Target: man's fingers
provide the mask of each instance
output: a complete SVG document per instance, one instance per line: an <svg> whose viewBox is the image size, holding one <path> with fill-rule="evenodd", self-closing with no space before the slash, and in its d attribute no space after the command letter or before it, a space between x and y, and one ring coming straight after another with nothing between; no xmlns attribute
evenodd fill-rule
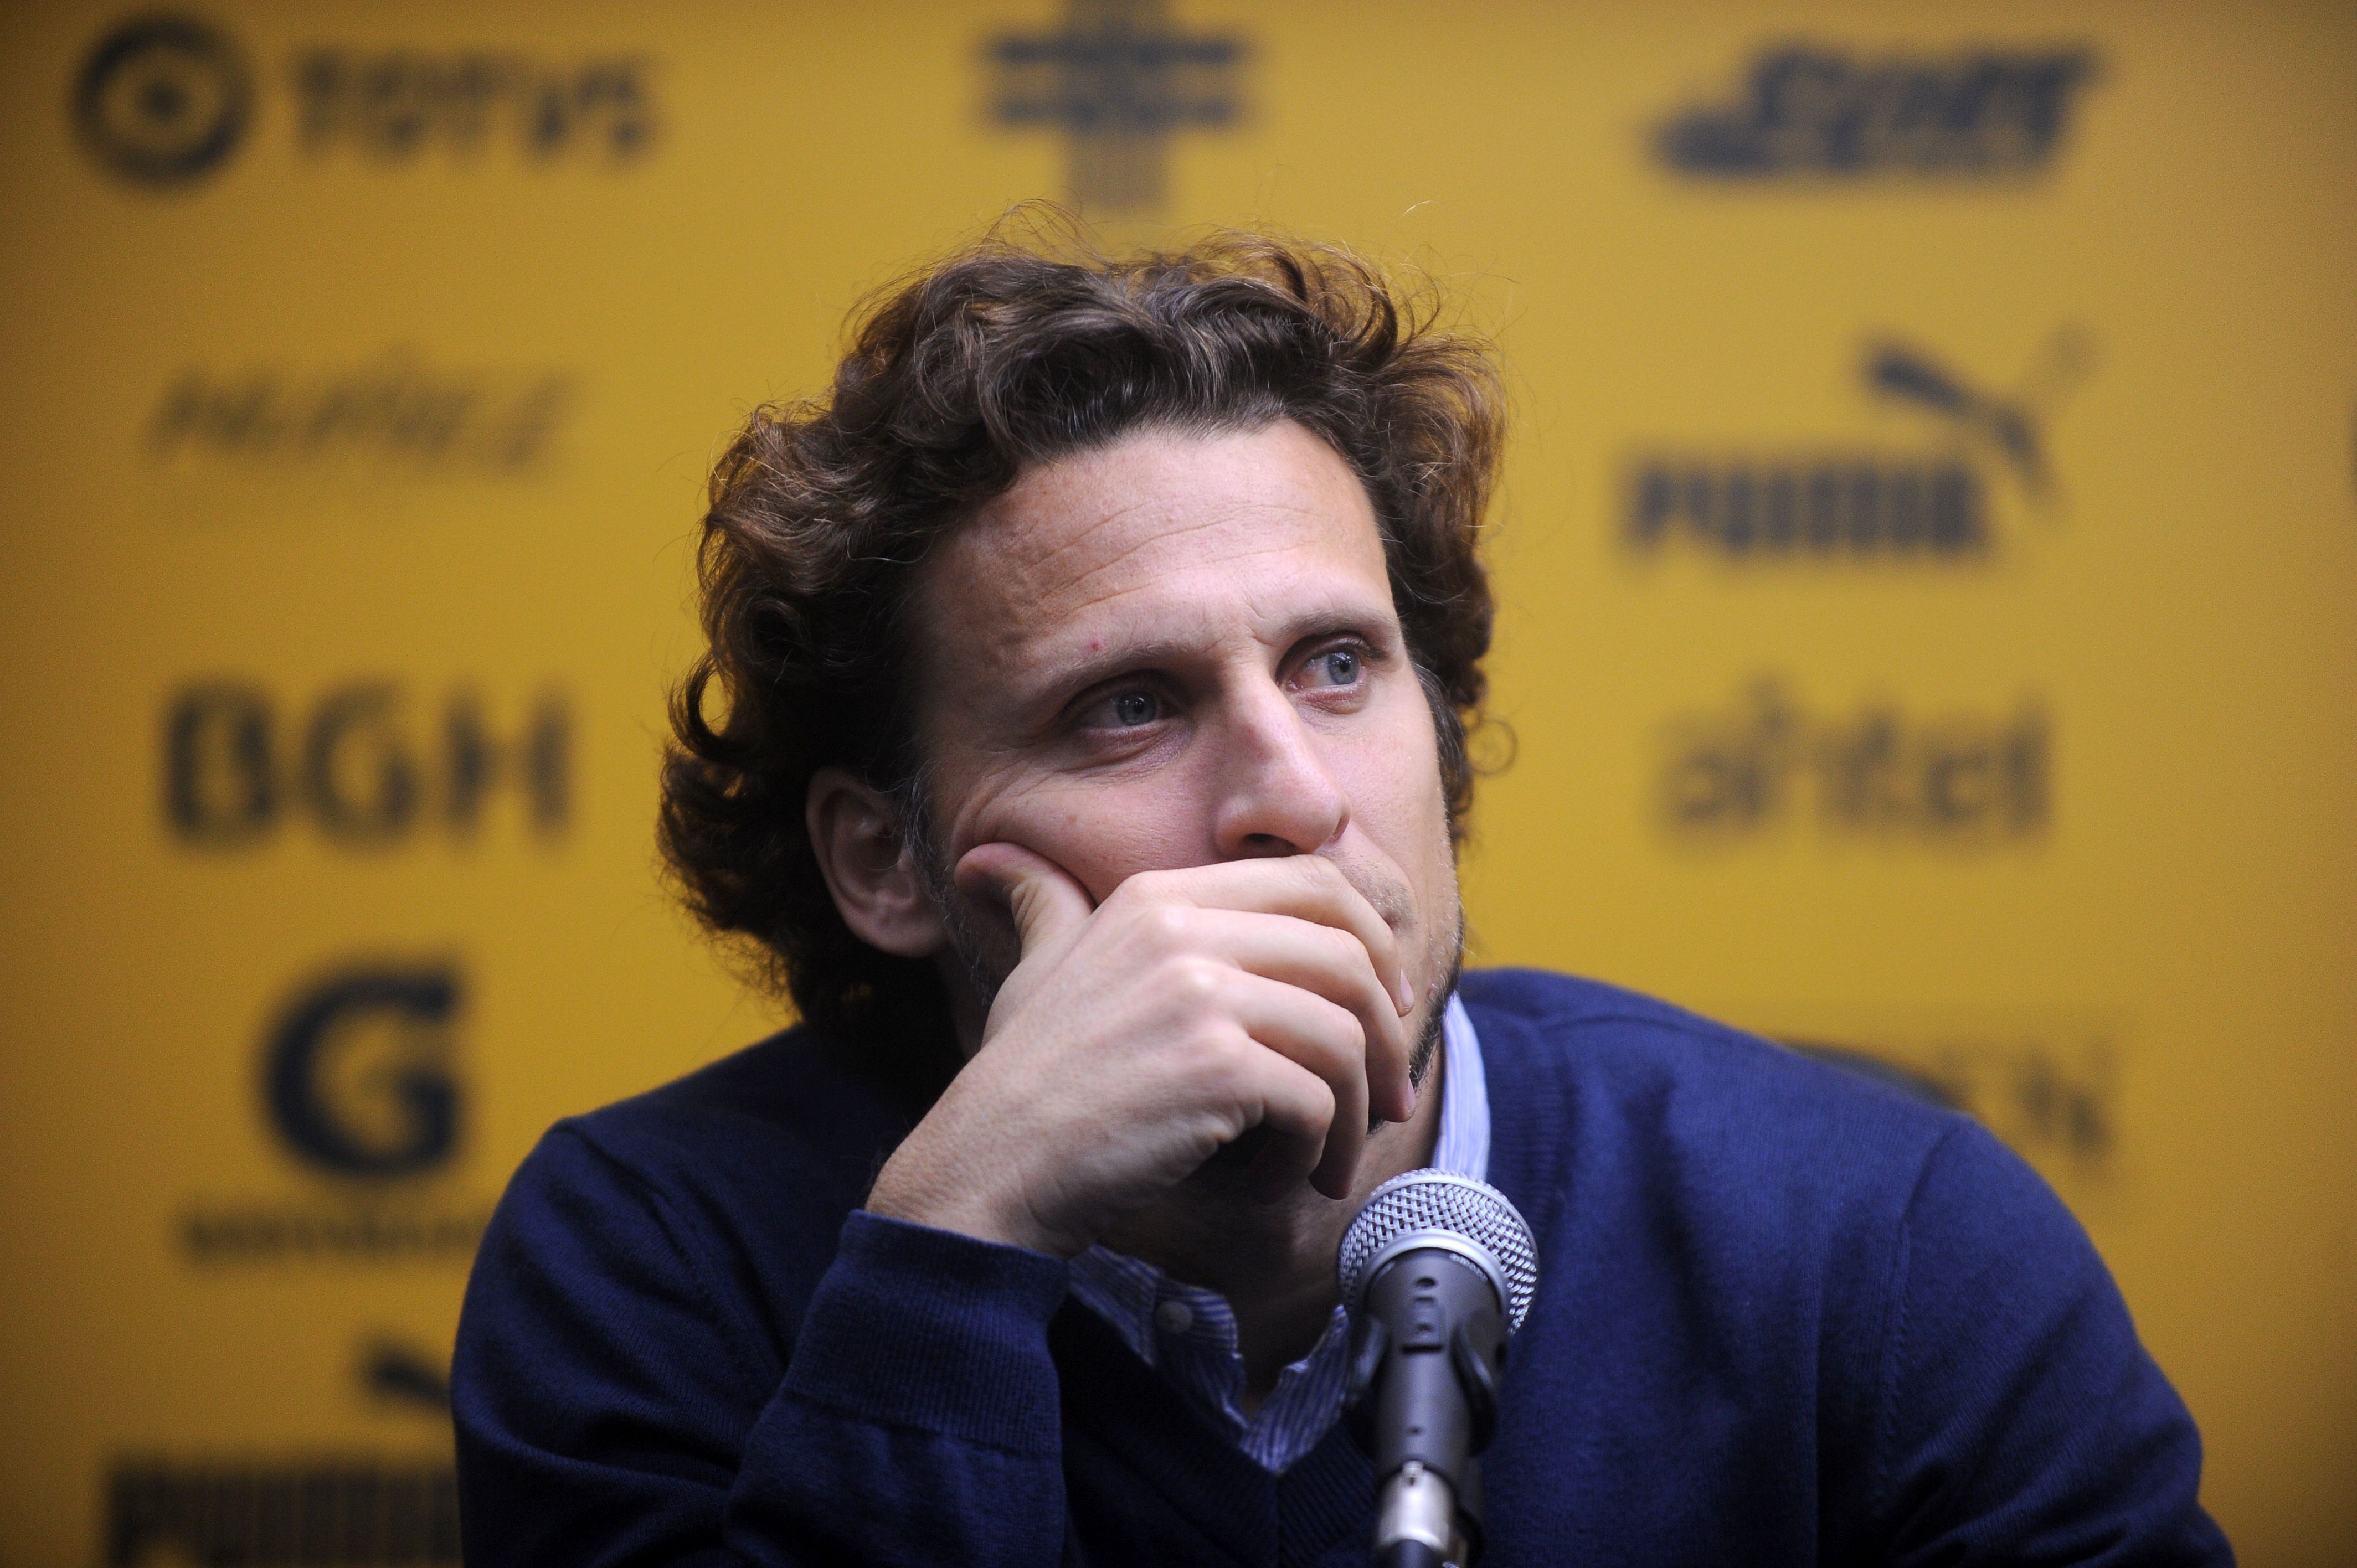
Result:
<svg viewBox="0 0 2357 1568"><path fill-rule="evenodd" d="M1303 854L1239 860L1176 871L1143 874L1132 881L1148 881L1153 896L1180 899L1199 906L1289 916L1349 931L1364 945L1396 1013L1411 1012L1415 1000L1394 931L1386 918L1335 863L1322 856Z"/></svg>
<svg viewBox="0 0 2357 1568"><path fill-rule="evenodd" d="M1351 1191L1348 1173L1337 1186L1329 1171L1339 1164L1347 1172L1355 1168L1356 1149L1345 1162L1336 1162L1329 1148L1332 1130L1343 1124L1327 1084L1305 1069L1272 1054L1267 1069L1269 1081L1264 1093L1262 1124L1272 1134L1254 1157L1246 1174L1250 1191L1261 1202L1276 1202L1308 1180L1330 1197L1341 1198Z"/></svg>
<svg viewBox="0 0 2357 1568"><path fill-rule="evenodd" d="M1225 1011L1272 1058L1250 1079L1266 1121L1289 1148L1266 1150L1254 1163L1254 1177L1297 1181L1307 1176L1320 1191L1338 1197L1347 1193L1367 1135L1368 1083L1363 1025L1354 1012L1296 985L1250 973L1235 973L1225 983ZM1301 1080L1306 1072L1316 1086Z"/></svg>
<svg viewBox="0 0 2357 1568"><path fill-rule="evenodd" d="M1365 947L1351 933L1289 916L1206 909L1191 917L1202 922L1200 948L1243 971L1307 991L1351 1012L1361 1026L1364 1044L1361 1074L1375 1112L1388 1121L1405 1121L1413 1112L1413 1094L1407 1071L1411 1047L1408 1027L1385 993Z"/></svg>
<svg viewBox="0 0 2357 1568"><path fill-rule="evenodd" d="M1037 853L1009 843L995 842L975 846L961 859L952 875L959 891L969 898L995 900L1005 904L1016 926L1024 955L1074 934L1095 908L1087 891L1065 871Z"/></svg>

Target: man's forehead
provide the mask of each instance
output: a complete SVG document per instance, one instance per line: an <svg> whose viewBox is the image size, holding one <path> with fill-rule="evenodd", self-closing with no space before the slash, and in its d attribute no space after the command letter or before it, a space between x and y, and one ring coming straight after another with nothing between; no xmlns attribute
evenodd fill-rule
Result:
<svg viewBox="0 0 2357 1568"><path fill-rule="evenodd" d="M1298 426L1280 424L1257 432L1199 435L1155 432L1039 467L970 520L937 558L928 575L929 621L958 632L969 651L977 639L999 647L1107 636L1185 636L1187 619L1246 613L1290 614L1307 600L1335 600L1363 613L1370 596L1389 603L1383 556L1371 506L1356 477L1321 441ZM1160 629L1135 624L1142 619L1169 623Z"/></svg>

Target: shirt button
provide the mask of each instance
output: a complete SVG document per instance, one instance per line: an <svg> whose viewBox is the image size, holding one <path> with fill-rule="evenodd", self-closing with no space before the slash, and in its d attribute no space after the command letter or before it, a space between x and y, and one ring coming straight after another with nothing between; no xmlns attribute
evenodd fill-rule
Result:
<svg viewBox="0 0 2357 1568"><path fill-rule="evenodd" d="M1195 1315L1185 1302L1176 1299L1166 1299L1156 1307L1155 1316L1157 1325L1165 1331L1173 1335L1184 1335L1192 1326Z"/></svg>

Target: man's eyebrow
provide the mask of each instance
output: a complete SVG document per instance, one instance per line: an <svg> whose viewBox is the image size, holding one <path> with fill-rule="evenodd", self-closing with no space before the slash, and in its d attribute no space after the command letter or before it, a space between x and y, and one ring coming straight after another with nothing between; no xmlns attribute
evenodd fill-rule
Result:
<svg viewBox="0 0 2357 1568"><path fill-rule="evenodd" d="M1024 668L1019 678L1026 699L1075 695L1100 682L1123 674L1186 661L1200 651L1200 644L1182 638L1155 638L1042 658ZM1369 607L1329 605L1305 607L1277 623L1272 641L1286 651L1313 638L1353 632L1371 640L1381 653L1397 642L1396 629L1389 614L1372 611Z"/></svg>
<svg viewBox="0 0 2357 1568"><path fill-rule="evenodd" d="M1360 634L1383 650L1396 639L1397 627L1387 604L1378 610L1371 607L1338 605L1304 608L1279 624L1277 640L1280 647L1289 650L1314 638L1349 633Z"/></svg>
<svg viewBox="0 0 2357 1568"><path fill-rule="evenodd" d="M1157 639L1134 642L1123 642L1088 650L1042 658L1021 670L1019 680L1028 695L1041 697L1075 693L1105 680L1131 671L1171 664L1186 658L1195 645L1178 639Z"/></svg>

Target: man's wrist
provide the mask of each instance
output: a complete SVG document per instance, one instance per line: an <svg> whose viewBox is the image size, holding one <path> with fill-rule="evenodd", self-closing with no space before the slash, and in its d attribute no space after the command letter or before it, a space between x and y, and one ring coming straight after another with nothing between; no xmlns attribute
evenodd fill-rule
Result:
<svg viewBox="0 0 2357 1568"><path fill-rule="evenodd" d="M993 1194L957 1184L912 1176L888 1163L863 1208L880 1217L963 1235L974 1240L1066 1259L1085 1249L1085 1241L1076 1246L1038 1226L1027 1204L996 1199Z"/></svg>

